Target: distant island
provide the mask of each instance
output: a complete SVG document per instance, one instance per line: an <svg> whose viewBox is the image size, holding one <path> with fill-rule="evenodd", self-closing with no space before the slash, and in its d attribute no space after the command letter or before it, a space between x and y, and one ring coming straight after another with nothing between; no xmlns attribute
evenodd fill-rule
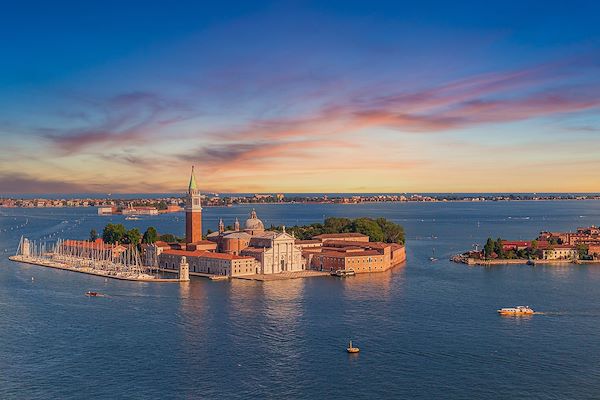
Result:
<svg viewBox="0 0 600 400"><path fill-rule="evenodd" d="M576 232L555 232L541 231L537 238L529 241L516 241L488 238L483 248L470 251L454 256L452 261L475 265L514 264L522 264L526 263L533 264L556 263L572 262L579 263L600 263L600 228L592 226L584 228L578 228Z"/></svg>
<svg viewBox="0 0 600 400"><path fill-rule="evenodd" d="M455 194L350 194L288 195L280 193L272 194L225 195L213 194L205 194L201 195L203 207L219 207L248 204L274 204L297 203L320 204L353 204L390 202L394 203L417 202L487 202L510 201L551 201L574 200L600 200L600 194ZM118 214L129 215L155 215L161 213L182 211L186 197L182 196L117 197L93 198L71 198L67 196L60 198L37 197L33 198L15 197L8 197L0 198L0 207L44 208L49 207L98 207L98 213L102 215Z"/></svg>

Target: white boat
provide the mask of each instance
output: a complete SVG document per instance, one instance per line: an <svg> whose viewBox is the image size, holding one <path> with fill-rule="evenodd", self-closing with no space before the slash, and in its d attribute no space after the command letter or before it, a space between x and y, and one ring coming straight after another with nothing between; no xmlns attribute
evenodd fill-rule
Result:
<svg viewBox="0 0 600 400"><path fill-rule="evenodd" d="M341 270L342 269L338 270L335 270L337 271L331 273L331 275L339 277L344 277L355 276L356 274L354 270L352 269L347 269Z"/></svg>
<svg viewBox="0 0 600 400"><path fill-rule="evenodd" d="M496 311L501 315L531 315L535 313L533 309L528 306L518 306L514 307L502 308L498 310Z"/></svg>

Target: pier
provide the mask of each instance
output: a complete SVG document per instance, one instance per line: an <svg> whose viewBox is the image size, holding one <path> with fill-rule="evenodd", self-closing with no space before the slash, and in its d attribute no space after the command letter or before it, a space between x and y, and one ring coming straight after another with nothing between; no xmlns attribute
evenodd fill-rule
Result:
<svg viewBox="0 0 600 400"><path fill-rule="evenodd" d="M142 265L136 246L120 247L85 241L67 241L59 240L49 246L46 242L35 242L22 237L15 255L8 258L12 261L24 263L45 267L81 273L114 279L143 282L170 283L186 282L190 280L188 275L177 278L162 278L157 275L159 271Z"/></svg>

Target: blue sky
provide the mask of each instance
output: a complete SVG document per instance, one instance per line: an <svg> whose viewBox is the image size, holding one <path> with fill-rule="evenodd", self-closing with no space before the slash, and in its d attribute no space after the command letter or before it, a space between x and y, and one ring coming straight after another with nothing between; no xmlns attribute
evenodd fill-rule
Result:
<svg viewBox="0 0 600 400"><path fill-rule="evenodd" d="M190 164L196 164L201 185L207 191L369 192L560 191L600 191L596 172L600 166L600 23L600 6L593 2L222 2L26 2L4 5L0 17L0 120L0 194L34 192L140 192L175 191L184 188Z"/></svg>

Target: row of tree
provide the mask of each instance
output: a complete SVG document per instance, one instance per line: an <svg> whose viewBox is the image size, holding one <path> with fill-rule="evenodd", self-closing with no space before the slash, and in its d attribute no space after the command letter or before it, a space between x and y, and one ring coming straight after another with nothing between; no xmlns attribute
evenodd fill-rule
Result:
<svg viewBox="0 0 600 400"><path fill-rule="evenodd" d="M102 232L102 238L105 243L113 244L117 243L128 244L134 244L136 245L142 243L148 244L153 243L159 240L167 242L175 242L182 241L182 239L170 234L159 235L155 227L148 227L143 234L136 228L127 230L123 224L115 224L109 223L104 228ZM95 241L99 237L96 230L93 228L90 232L90 241Z"/></svg>
<svg viewBox="0 0 600 400"><path fill-rule="evenodd" d="M373 219L365 217L353 219L345 218L329 217L324 222L301 226L294 226L288 229L289 234L293 232L298 239L310 239L316 235L332 233L360 233L369 236L371 241L405 244L405 236L403 227L384 218ZM171 234L165 234L159 235L155 227L148 227L142 235L137 228L127 230L123 224L115 224L109 223L104 228L101 236L104 242L111 244L117 243L128 244L153 243L157 241L172 242L181 242L185 240ZM98 237L96 230L92 229L90 233L90 240L95 241ZM272 230L283 230L282 226L271 226Z"/></svg>
<svg viewBox="0 0 600 400"><path fill-rule="evenodd" d="M383 218L376 219L364 217L354 219L333 217L328 217L323 224L315 223L308 225L300 226L296 225L287 229L288 233L293 233L296 237L302 240L306 240L310 239L314 236L322 234L341 233L360 233L369 236L370 240L380 242L404 244L405 240L404 228L400 225ZM274 230L282 230L283 226L270 226Z"/></svg>

